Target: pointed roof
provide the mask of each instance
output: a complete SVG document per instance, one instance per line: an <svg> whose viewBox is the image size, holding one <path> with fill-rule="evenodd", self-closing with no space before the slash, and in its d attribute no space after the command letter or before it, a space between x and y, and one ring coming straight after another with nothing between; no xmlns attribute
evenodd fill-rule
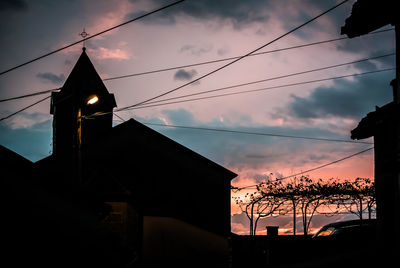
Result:
<svg viewBox="0 0 400 268"><path fill-rule="evenodd" d="M65 93L71 93L72 91L83 90L86 94L86 92L90 94L95 93L108 93L108 91L86 53L86 49L83 47L83 51L71 72L64 85L61 91Z"/></svg>
<svg viewBox="0 0 400 268"><path fill-rule="evenodd" d="M28 169L33 167L33 163L27 159L15 152L1 145L0 146L0 161L2 164L4 168L2 168L3 175L8 172L15 175L15 172Z"/></svg>
<svg viewBox="0 0 400 268"><path fill-rule="evenodd" d="M157 173L163 173L174 170L173 174L187 172L187 178L202 177L203 182L208 177L214 177L218 173L217 177L227 181L230 181L238 175L188 148L131 118L131 119L112 128L112 132L106 137L100 136L91 143L88 148L90 157L95 165L104 161L110 163L114 162L122 172L124 164L128 170L132 168L131 163L141 163L135 167L135 172L140 173L141 168L145 173L151 168L153 175ZM155 162L159 169L162 166L167 167L163 170L154 170Z"/></svg>
<svg viewBox="0 0 400 268"><path fill-rule="evenodd" d="M385 124L392 124L395 122L395 118L400 118L400 105L393 102L391 102L381 107L376 106L376 111L368 113L366 117L362 118L357 127L351 131L351 138L359 140L368 138L374 136L378 133L382 131Z"/></svg>
<svg viewBox="0 0 400 268"><path fill-rule="evenodd" d="M53 99L51 106L51 113L53 113L53 105L54 105L68 97L73 96L80 98L86 98L86 97L94 94L98 96L106 102L106 106L111 109L117 106L116 105L114 95L109 93L107 89L92 63L86 53L86 49L83 47L83 51L59 93L53 93Z"/></svg>

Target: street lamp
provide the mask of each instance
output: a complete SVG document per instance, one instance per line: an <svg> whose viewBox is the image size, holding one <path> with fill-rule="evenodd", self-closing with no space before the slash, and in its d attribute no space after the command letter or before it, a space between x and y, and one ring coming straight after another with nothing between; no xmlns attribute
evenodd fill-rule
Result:
<svg viewBox="0 0 400 268"><path fill-rule="evenodd" d="M87 105L92 105L98 102L99 98L98 99L97 95L93 95L89 96L89 97L87 101Z"/></svg>

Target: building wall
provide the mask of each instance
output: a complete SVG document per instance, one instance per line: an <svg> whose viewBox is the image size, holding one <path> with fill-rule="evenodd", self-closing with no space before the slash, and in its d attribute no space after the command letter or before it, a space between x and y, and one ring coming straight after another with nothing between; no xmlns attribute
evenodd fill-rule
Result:
<svg viewBox="0 0 400 268"><path fill-rule="evenodd" d="M133 207L128 202L120 201L116 202L115 201L111 202L104 202L111 206L112 211L101 221L102 229L105 231L117 236L121 240L123 244L128 246L134 249L140 248L141 240L141 217Z"/></svg>
<svg viewBox="0 0 400 268"><path fill-rule="evenodd" d="M144 267L165 267L170 264L176 267L229 267L229 245L227 237L223 237L170 217L159 217L145 216L143 219L143 251L141 263Z"/></svg>
<svg viewBox="0 0 400 268"><path fill-rule="evenodd" d="M400 187L400 118L393 118L384 124L381 125L374 138L375 148L375 178L377 205L378 235L382 238L381 245L398 245L398 240L400 237L399 224L400 226L400 196L399 198Z"/></svg>

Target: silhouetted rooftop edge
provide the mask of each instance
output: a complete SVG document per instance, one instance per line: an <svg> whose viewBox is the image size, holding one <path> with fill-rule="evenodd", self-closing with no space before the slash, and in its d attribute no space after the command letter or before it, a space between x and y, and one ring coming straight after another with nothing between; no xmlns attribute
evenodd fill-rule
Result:
<svg viewBox="0 0 400 268"><path fill-rule="evenodd" d="M399 21L398 8L398 4L393 0L357 0L352 9L351 16L345 20L345 25L341 29L341 34L346 34L350 38L352 38L366 34L378 29L388 24L396 25Z"/></svg>

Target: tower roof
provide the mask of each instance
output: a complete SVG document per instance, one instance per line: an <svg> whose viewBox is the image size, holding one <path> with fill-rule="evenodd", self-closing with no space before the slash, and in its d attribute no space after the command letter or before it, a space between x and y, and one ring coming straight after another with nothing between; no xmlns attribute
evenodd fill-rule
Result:
<svg viewBox="0 0 400 268"><path fill-rule="evenodd" d="M91 95L96 95L105 102L105 104L108 108L112 108L116 107L114 95L109 93L103 82L86 53L86 49L84 47L82 53L80 56L63 86L60 92L52 94L51 114L53 111L53 106L66 99L72 97L84 101L84 99Z"/></svg>

